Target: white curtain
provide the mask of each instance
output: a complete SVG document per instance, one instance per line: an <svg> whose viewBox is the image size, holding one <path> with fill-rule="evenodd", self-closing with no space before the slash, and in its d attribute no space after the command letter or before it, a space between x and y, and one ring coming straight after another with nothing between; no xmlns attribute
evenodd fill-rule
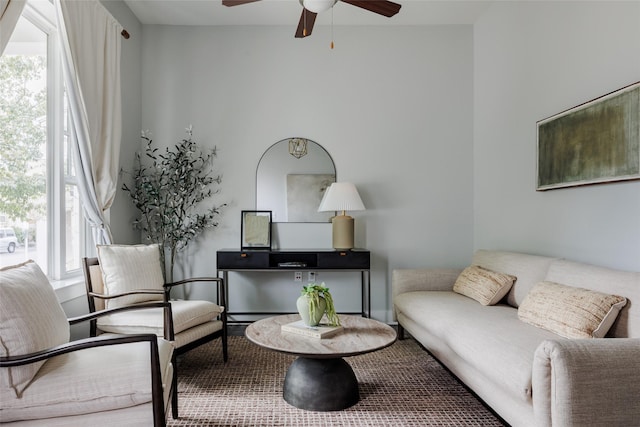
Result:
<svg viewBox="0 0 640 427"><path fill-rule="evenodd" d="M0 0L0 56L2 55L19 18L26 3L26 0Z"/></svg>
<svg viewBox="0 0 640 427"><path fill-rule="evenodd" d="M56 0L58 30L61 44L66 87L77 141L75 153L76 169L80 194L86 217L93 228L95 244L112 244L112 239L108 218L108 210L114 200L117 188L121 134L121 100L120 77L121 26L97 0L76 1L68 0Z"/></svg>

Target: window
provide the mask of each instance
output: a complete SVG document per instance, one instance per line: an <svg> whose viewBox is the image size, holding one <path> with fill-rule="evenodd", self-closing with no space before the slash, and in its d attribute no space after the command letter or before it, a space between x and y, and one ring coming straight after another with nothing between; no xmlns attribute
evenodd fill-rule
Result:
<svg viewBox="0 0 640 427"><path fill-rule="evenodd" d="M0 149L0 228L14 230L17 242L12 251L0 244L0 267L31 259L35 259L52 280L62 280L81 273L81 259L89 234L82 215L71 149L74 137L64 89L55 28L55 12L52 3L46 0L29 0L0 61Z"/></svg>

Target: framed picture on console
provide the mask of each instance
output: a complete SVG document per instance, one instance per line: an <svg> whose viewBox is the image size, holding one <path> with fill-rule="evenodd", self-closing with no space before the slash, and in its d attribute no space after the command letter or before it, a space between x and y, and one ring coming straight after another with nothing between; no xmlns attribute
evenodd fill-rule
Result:
<svg viewBox="0 0 640 427"><path fill-rule="evenodd" d="M640 179L640 81L569 109L537 122L537 191L582 185Z"/></svg>
<svg viewBox="0 0 640 427"><path fill-rule="evenodd" d="M243 210L241 213L241 249L264 249L271 250L271 235L272 211L257 211Z"/></svg>

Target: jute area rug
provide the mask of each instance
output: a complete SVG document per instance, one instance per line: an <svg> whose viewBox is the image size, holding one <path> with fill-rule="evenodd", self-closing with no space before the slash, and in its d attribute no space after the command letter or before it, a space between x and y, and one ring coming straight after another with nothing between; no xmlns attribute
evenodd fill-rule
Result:
<svg viewBox="0 0 640 427"><path fill-rule="evenodd" d="M360 402L346 410L331 412L317 412L298 409L285 402L282 397L283 380L288 367L295 358L258 347L240 336L229 336L229 362L223 364L220 339L191 351L179 358L179 420L173 420L169 414L168 426L303 426L310 427L333 426L503 426L504 424L430 355L412 339L398 341L390 347L370 354L347 358L360 383Z"/></svg>

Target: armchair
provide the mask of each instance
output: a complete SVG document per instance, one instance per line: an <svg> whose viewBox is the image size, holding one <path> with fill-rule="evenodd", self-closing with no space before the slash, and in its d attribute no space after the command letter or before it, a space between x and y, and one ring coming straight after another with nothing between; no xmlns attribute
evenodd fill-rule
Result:
<svg viewBox="0 0 640 427"><path fill-rule="evenodd" d="M166 413L175 383L172 361L173 347L168 340L149 334L98 337L69 342L69 325L131 310L164 310L170 318L171 305L165 302L155 302L107 310L67 319L49 282L35 262L29 261L19 265L0 269L0 424L37 426L100 425L109 424L166 426Z"/></svg>
<svg viewBox="0 0 640 427"><path fill-rule="evenodd" d="M172 283L164 283L160 261L159 248L157 244L151 245L98 245L98 257L83 259L88 302L90 312L107 308L126 306L148 301L159 300L170 303L172 311L168 326L169 339L174 346L174 369L177 375L176 357L198 346L218 338L222 341L223 361L228 361L227 340L227 319L224 307L208 301L194 300L171 300L170 293L174 287L196 282L212 282L216 284L218 301L225 301L223 281L219 278L207 277L187 279ZM159 310L148 310L144 312L115 314L94 320L90 323L90 336L97 336L103 333L134 334L151 333L162 336L163 330L163 317ZM177 392L172 405L174 418L178 417Z"/></svg>

